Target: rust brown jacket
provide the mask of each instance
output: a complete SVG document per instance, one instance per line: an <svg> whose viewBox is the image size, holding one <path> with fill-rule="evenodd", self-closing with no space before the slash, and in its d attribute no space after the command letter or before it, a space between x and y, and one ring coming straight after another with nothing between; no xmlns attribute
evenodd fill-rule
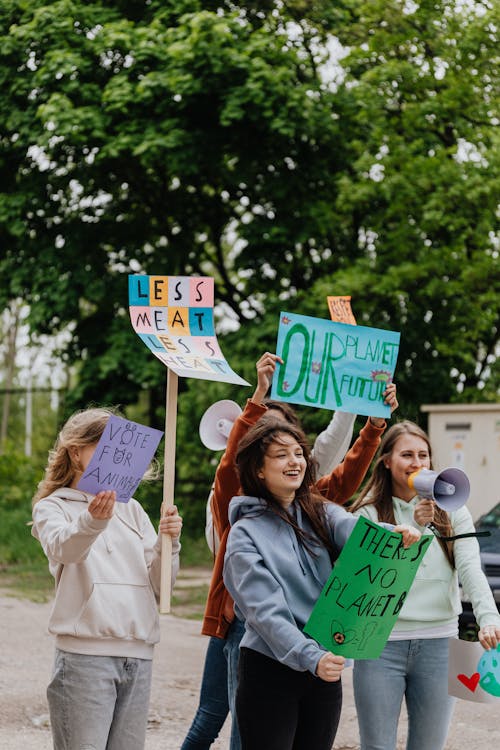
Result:
<svg viewBox="0 0 500 750"><path fill-rule="evenodd" d="M268 409L264 405L255 403L248 398L245 408L235 421L231 430L225 450L215 474L213 495L211 500L214 527L220 539L220 545L216 556L203 620L202 633L206 635L225 638L228 630L235 617L232 598L224 586L223 577L223 568L228 534L230 529L228 514L229 504L233 496L241 494L235 461L238 444L243 436ZM343 462L336 466L330 474L320 478L315 485L315 490L331 501L343 504L356 492L363 480L380 443L380 439L385 427L378 428L368 419L355 442L346 455Z"/></svg>

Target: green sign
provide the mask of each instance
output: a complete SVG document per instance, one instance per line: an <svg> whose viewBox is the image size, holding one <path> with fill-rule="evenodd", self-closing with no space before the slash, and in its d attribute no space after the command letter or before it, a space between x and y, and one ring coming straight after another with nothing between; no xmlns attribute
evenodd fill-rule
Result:
<svg viewBox="0 0 500 750"><path fill-rule="evenodd" d="M418 542L406 549L402 546L402 535L390 531L365 518L360 517L341 553L304 629L311 636L327 649L338 655L359 659L369 659L378 658L386 643L420 564L434 536L425 534Z"/></svg>

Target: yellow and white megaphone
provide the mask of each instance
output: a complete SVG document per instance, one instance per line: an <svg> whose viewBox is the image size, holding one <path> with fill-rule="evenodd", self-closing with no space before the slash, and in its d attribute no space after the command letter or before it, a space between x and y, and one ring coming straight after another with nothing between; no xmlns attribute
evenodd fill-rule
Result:
<svg viewBox="0 0 500 750"><path fill-rule="evenodd" d="M203 444L208 448L212 450L220 450L225 449L230 432L234 422L242 411L239 405L235 402L231 400L221 400L216 402L205 411L200 422L199 429L200 438Z"/></svg>
<svg viewBox="0 0 500 750"><path fill-rule="evenodd" d="M456 510L466 503L470 494L470 483L466 474L458 468L450 467L438 472L424 468L412 473L408 478L408 486L413 489L423 498L429 498L435 501L438 506L448 512Z"/></svg>

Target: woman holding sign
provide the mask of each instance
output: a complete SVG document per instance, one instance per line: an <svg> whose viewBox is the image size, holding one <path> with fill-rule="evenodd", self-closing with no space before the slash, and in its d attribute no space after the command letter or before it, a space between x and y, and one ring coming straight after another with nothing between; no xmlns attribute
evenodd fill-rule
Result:
<svg viewBox="0 0 500 750"><path fill-rule="evenodd" d="M138 502L132 498L126 503L116 503L116 491L100 492L94 496L76 489L113 412L103 408L93 408L73 415L64 425L50 454L46 471L33 500L33 536L39 540L49 561L49 568L56 581L55 600L49 623L49 631L56 636L56 651L53 675L47 691L55 750L74 750L85 747L101 750L139 750L144 747L151 681L153 649L159 638L159 620L156 602L160 587L161 533L172 537L173 556L172 583L178 570L182 520L173 505L161 521L158 535Z"/></svg>
<svg viewBox="0 0 500 750"><path fill-rule="evenodd" d="M326 501L314 491L314 467L304 433L298 427L267 416L251 428L239 444L236 460L243 495L232 498L229 510L231 529L228 536L224 567L224 582L234 601L237 617L245 622L245 633L241 642L236 710L243 750L330 750L337 730L342 700L341 676L345 659L328 652L302 630L331 572L332 564L354 527L357 520L339 505ZM411 526L382 525L401 534L405 547L418 540L421 534Z"/></svg>
<svg viewBox="0 0 500 750"><path fill-rule="evenodd" d="M280 411L268 407L266 398L279 358L273 353L265 352L256 363L257 377L257 386L253 395L247 402L243 411L236 419L229 435L225 451L220 461L215 474L212 501L214 528L221 542L215 560L201 632L223 642L223 651L227 665L227 687L226 696L233 717L230 746L231 750L240 750L240 741L234 709L240 641L243 635L244 624L234 613L233 601L223 582L223 568L227 537L230 529L228 510L231 499L240 492L240 481L235 465L235 457L240 441L250 428L260 420L272 415L298 424L296 417L288 404L282 404ZM386 427L386 421L381 418L370 417L343 461L332 469L331 473L320 477L315 484L315 490L326 499L340 504L345 503L358 489L366 474L380 443L380 438ZM181 750L205 750L212 742L206 737L207 732L196 732L197 736L191 730ZM209 706L205 690L203 700L204 717L195 716L195 723L200 717L203 722L202 728L206 729L215 714L222 715L215 705ZM389 384L384 394L385 401L392 411L397 408L396 385ZM210 656L217 647L211 639ZM288 417L285 411L293 413Z"/></svg>
<svg viewBox="0 0 500 750"><path fill-rule="evenodd" d="M470 513L464 506L448 514L431 500L422 500L411 486L410 476L421 469L432 469L431 446L426 433L414 423L406 421L392 426L382 439L379 456L370 479L353 508L354 513L375 521L402 524L416 522L423 533L431 533L427 525L432 523L437 537L429 547L418 570L385 649L377 660L356 661L354 668L354 690L362 750L396 750L397 730L403 696L408 710L408 729L407 750L440 750L444 747L453 709L454 699L448 696L448 640L458 636L458 615L460 608L458 577L471 602L480 628L478 636L484 648L494 648L500 640L500 618L487 581L481 568L479 550Z"/></svg>

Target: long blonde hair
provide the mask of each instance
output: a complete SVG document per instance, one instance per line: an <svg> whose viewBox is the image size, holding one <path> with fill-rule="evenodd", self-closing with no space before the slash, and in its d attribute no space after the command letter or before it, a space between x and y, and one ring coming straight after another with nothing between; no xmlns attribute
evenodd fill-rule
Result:
<svg viewBox="0 0 500 750"><path fill-rule="evenodd" d="M74 447L80 448L97 443L102 435L110 416L115 415L119 416L116 410L104 407L94 407L74 413L67 421L60 431L55 443L54 448L50 451L44 477L39 484L32 502L33 506L40 500L47 497L59 488L68 487L72 484L76 474L81 468L74 461L71 456L70 449Z"/></svg>

